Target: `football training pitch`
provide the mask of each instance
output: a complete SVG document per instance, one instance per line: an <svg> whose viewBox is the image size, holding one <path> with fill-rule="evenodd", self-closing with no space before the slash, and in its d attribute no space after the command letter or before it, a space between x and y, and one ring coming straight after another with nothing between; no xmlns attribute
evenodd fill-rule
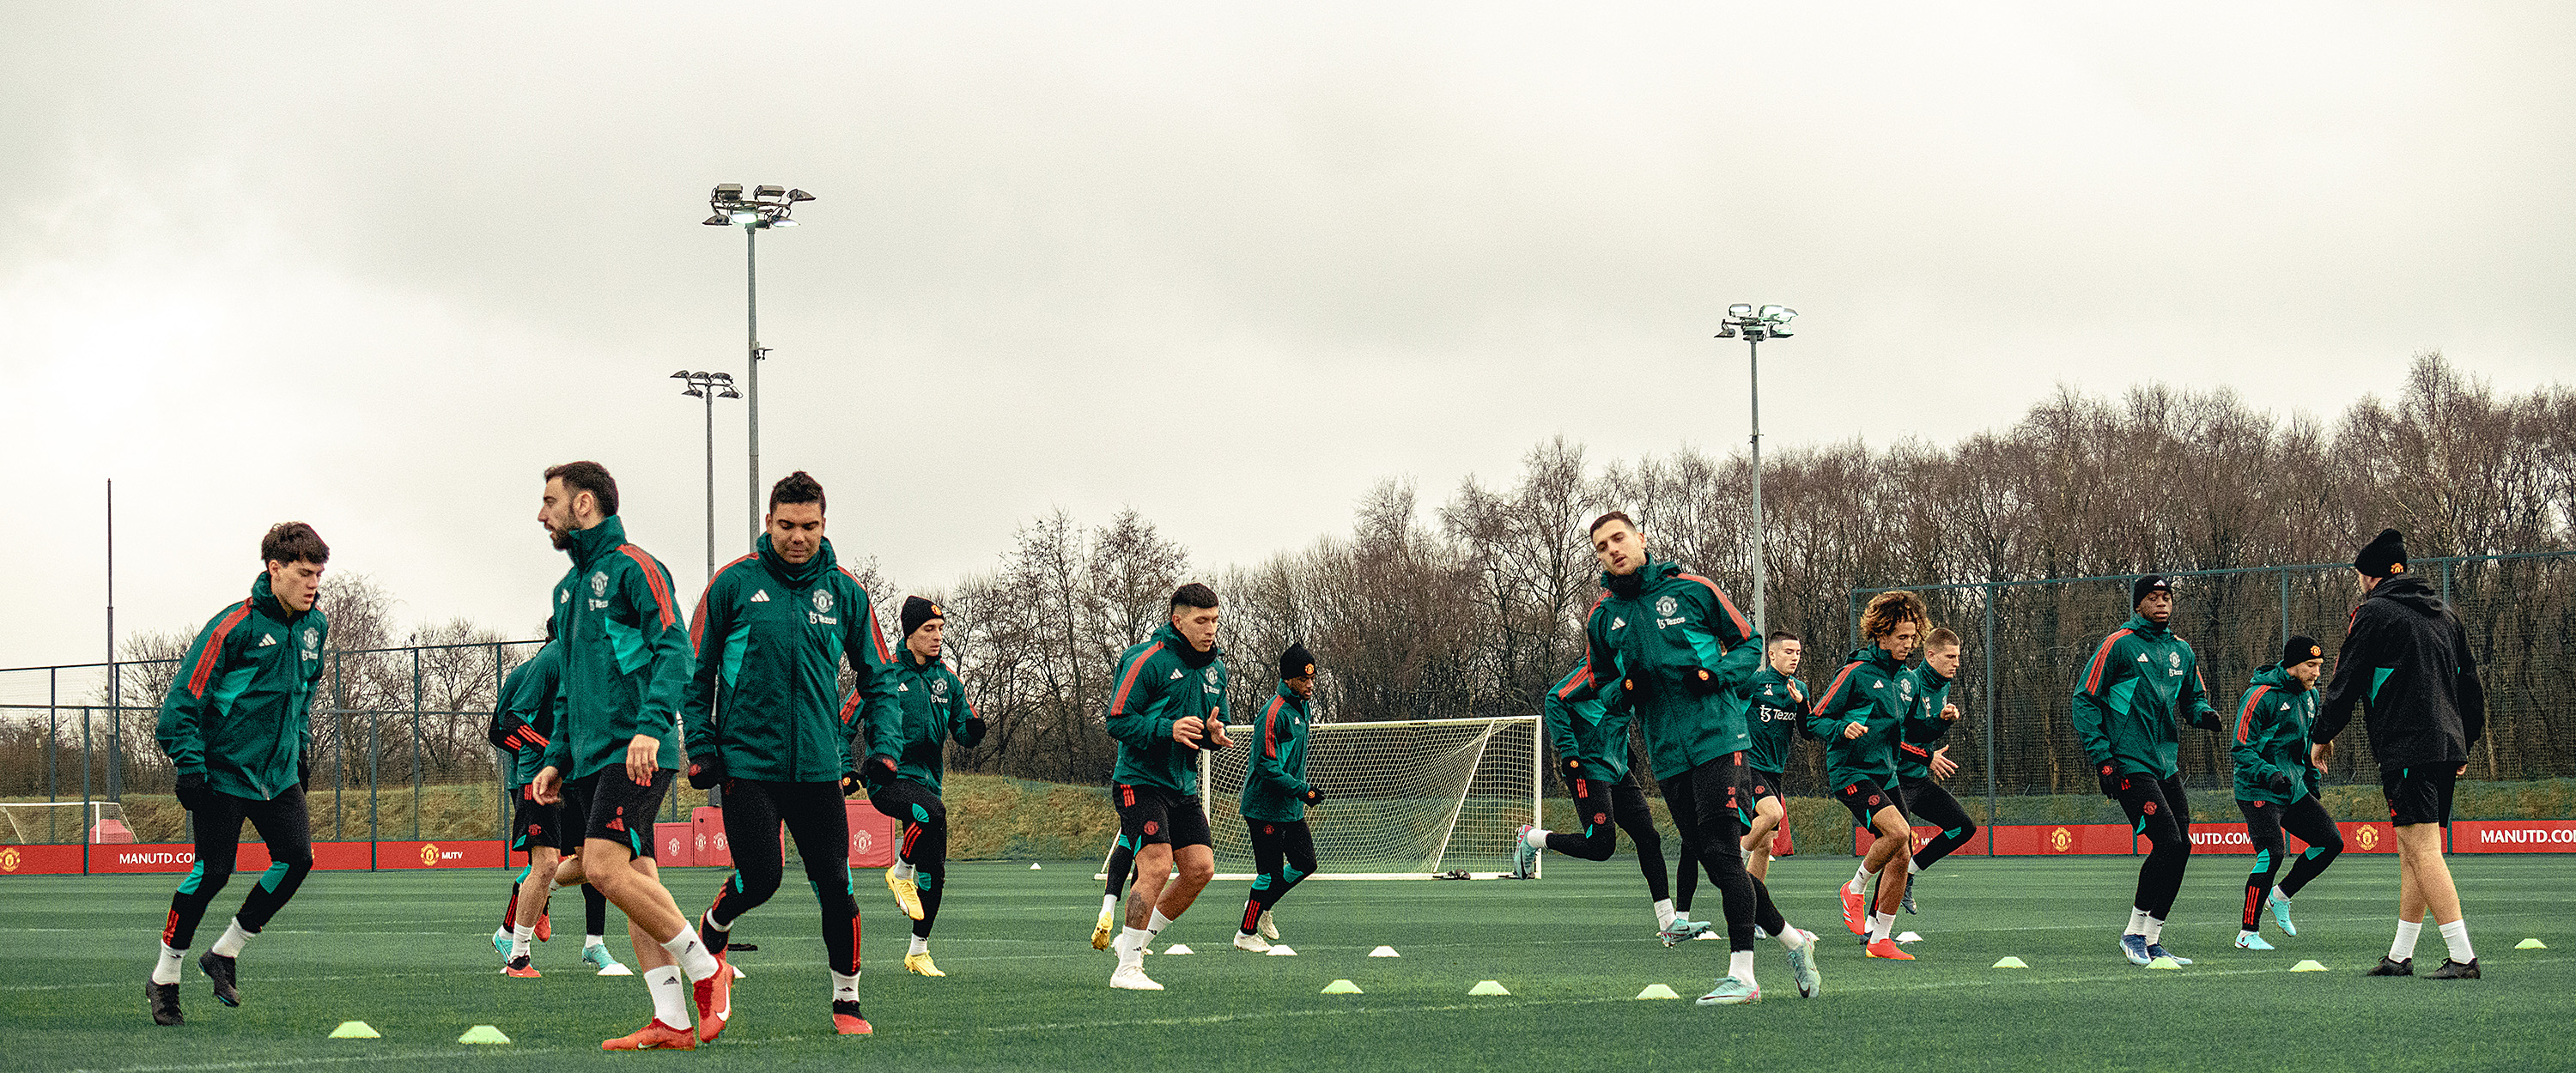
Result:
<svg viewBox="0 0 2576 1073"><path fill-rule="evenodd" d="M874 870L855 874L865 918L863 1000L875 1037L834 1037L813 902L792 869L778 896L736 927L759 951L740 955L732 1027L697 1054L602 1054L598 1041L640 1027L651 1009L640 978L598 978L579 965L579 900L557 897L555 939L538 947L539 980L503 978L488 939L508 886L502 873L318 873L241 960L242 1008L219 1007L191 961L182 989L187 1025L153 1027L140 994L174 876L41 877L0 881L0 923L15 970L0 992L11 1033L0 1068L122 1070L326 1068L584 1068L601 1063L742 1068L1332 1070L1742 1068L1793 1073L1845 1069L2563 1069L2563 1030L2576 982L2567 857L2452 858L2486 980L2364 979L2393 931L2395 867L2390 857L2346 857L2297 899L2297 939L2266 928L2274 953L2232 948L2246 857L2198 856L2164 942L2198 963L2175 972L2131 967L2116 954L2136 858L1955 859L1938 864L1922 890L1915 963L1869 961L1841 925L1831 886L1851 873L1850 858L1817 853L1775 863L1772 887L1790 918L1823 938L1824 997L1798 999L1776 941L1760 944L1760 1005L1701 1009L1688 1002L1724 971L1723 941L1658 945L1634 863L1550 859L1542 882L1308 881L1282 902L1277 918L1294 958L1246 954L1229 945L1246 884L1221 880L1156 946L1186 942L1197 954L1146 958L1164 993L1110 991L1113 956L1086 943L1101 893L1090 862L956 863L933 947L946 979L911 977L900 968L907 927ZM684 911L700 909L726 872L695 868L669 873ZM236 876L199 932L210 943L254 877ZM453 1041L473 1024L497 1025L513 1043L470 1047ZM367 1021L381 1039L325 1039L344 1020ZM2428 926L2418 968L2440 963L2443 944ZM631 965L621 917L611 911L611 947ZM1716 893L1703 883L1695 917L1718 917ZM1683 1001L1634 1000L1660 982ZM1482 980L1500 981L1509 996L1469 996ZM1362 995L1321 994L1336 979L1354 980ZM2331 971L2291 973L2302 958ZM2029 969L1990 968L2009 955ZM1367 957L1381 943L1401 958ZM2529 936L2551 948L2515 950Z"/></svg>

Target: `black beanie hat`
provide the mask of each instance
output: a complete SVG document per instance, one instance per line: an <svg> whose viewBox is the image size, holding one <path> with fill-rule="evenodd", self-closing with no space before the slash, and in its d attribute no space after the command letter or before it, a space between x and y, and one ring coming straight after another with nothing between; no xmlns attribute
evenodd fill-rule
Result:
<svg viewBox="0 0 2576 1073"><path fill-rule="evenodd" d="M2285 644L2279 666L2284 669L2313 660L2322 658L2324 654L2320 643L2313 638L2303 635L2293 635Z"/></svg>
<svg viewBox="0 0 2576 1073"><path fill-rule="evenodd" d="M944 621L944 612L935 602L916 596L907 596L902 606L899 619L902 636L907 638L924 624L935 619Z"/></svg>
<svg viewBox="0 0 2576 1073"><path fill-rule="evenodd" d="M2402 535L2398 530L2392 528L2383 530L2358 553L2353 564L2355 569L2363 575L2375 578L2386 578L2405 572L2408 559Z"/></svg>
<svg viewBox="0 0 2576 1073"><path fill-rule="evenodd" d="M1315 671L1316 662L1312 654L1300 643L1293 643L1280 655L1280 678L1285 679L1311 676Z"/></svg>
<svg viewBox="0 0 2576 1073"><path fill-rule="evenodd" d="M2136 578L2131 587L2133 608L2140 604L2149 593L2157 591L2173 592L2169 581L2164 575L2150 574Z"/></svg>

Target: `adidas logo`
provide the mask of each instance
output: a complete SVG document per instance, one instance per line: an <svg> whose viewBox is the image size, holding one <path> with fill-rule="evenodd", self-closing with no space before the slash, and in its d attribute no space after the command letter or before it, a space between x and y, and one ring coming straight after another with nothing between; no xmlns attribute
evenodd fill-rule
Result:
<svg viewBox="0 0 2576 1073"><path fill-rule="evenodd" d="M896 692L908 692L908 684L898 684Z"/></svg>
<svg viewBox="0 0 2576 1073"><path fill-rule="evenodd" d="M1177 680L1181 679L1185 676L1183 671L1176 669L1171 673L1171 680Z"/></svg>
<svg viewBox="0 0 2576 1073"><path fill-rule="evenodd" d="M262 635L261 639L257 647L265 647L274 646L278 643L273 635Z"/></svg>
<svg viewBox="0 0 2576 1073"><path fill-rule="evenodd" d="M2137 662L2152 662L2149 656L2142 654L2137 657Z"/></svg>
<svg viewBox="0 0 2576 1073"><path fill-rule="evenodd" d="M761 590L756 590L755 595L751 598L749 602L769 602L772 600L764 588Z"/></svg>
<svg viewBox="0 0 2576 1073"><path fill-rule="evenodd" d="M2280 710L2284 711L2289 710L2291 706L2288 702L2281 703Z"/></svg>

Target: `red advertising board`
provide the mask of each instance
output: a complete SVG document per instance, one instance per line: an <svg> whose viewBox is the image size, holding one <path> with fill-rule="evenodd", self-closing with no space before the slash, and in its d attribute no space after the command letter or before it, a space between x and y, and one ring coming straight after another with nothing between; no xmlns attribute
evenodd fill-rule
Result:
<svg viewBox="0 0 2576 1073"><path fill-rule="evenodd" d="M381 869L496 868L503 864L503 843L497 840L458 840L454 841L390 841L377 843L376 866Z"/></svg>
<svg viewBox="0 0 2576 1073"><path fill-rule="evenodd" d="M693 865L703 867L732 867L733 859L722 821L721 810L713 807L700 806L693 809L690 822L693 827Z"/></svg>
<svg viewBox="0 0 2576 1073"><path fill-rule="evenodd" d="M2576 852L2576 820L2507 820L2503 821L2455 821L2452 826L2451 853L2507 853Z"/></svg>
<svg viewBox="0 0 2576 1073"><path fill-rule="evenodd" d="M462 840L450 842L419 841L374 843L360 842L318 842L313 845L316 870L418 869L427 868L495 868L502 864L502 844L494 840ZM88 868L93 873L176 873L189 871L195 865L194 845L189 843L95 844L89 847ZM0 875L79 873L82 869L80 845L0 847ZM234 865L235 874L257 874L272 864L263 842L239 842Z"/></svg>
<svg viewBox="0 0 2576 1073"><path fill-rule="evenodd" d="M871 868L888 867L896 863L900 828L893 818L880 813L865 799L845 801L850 835L848 862L853 867Z"/></svg>
<svg viewBox="0 0 2576 1073"><path fill-rule="evenodd" d="M2196 823L2190 832L2195 854L2250 854L2254 852L2246 823ZM2393 829L2386 823L2342 823L2337 826L2345 841L2345 853L2394 853ZM2284 834L2285 852L2298 853L2307 846L2294 835Z"/></svg>
<svg viewBox="0 0 2576 1073"><path fill-rule="evenodd" d="M82 847L78 844L55 845L0 846L0 875L78 873L82 871Z"/></svg>
<svg viewBox="0 0 2576 1073"><path fill-rule="evenodd" d="M658 867L690 867L696 864L695 826L694 822L665 822L654 824L655 838L654 856Z"/></svg>
<svg viewBox="0 0 2576 1073"><path fill-rule="evenodd" d="M2127 824L2062 824L2058 825L2006 825L1992 828L1993 854L2000 855L2127 855L2139 849Z"/></svg>
<svg viewBox="0 0 2576 1073"><path fill-rule="evenodd" d="M1928 826L1915 826L1914 830L1914 848L1918 851L1942 834L1942 828ZM1863 855L1875 839L1874 833L1866 829L1854 827L1854 856ZM1987 843L1981 834L1952 852L1952 856L1967 855L1985 855ZM1778 856L1785 830L1775 833L1773 840L1773 855ZM2126 852L2125 846L2120 852Z"/></svg>

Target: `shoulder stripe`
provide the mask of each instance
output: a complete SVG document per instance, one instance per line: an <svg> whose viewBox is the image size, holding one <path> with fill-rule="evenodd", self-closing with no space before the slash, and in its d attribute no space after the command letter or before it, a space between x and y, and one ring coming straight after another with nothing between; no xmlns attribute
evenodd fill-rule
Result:
<svg viewBox="0 0 2576 1073"><path fill-rule="evenodd" d="M1748 621L1717 586L1708 578L1694 574L1684 573L1678 576L1684 579L1696 582L1706 587L1719 603L1720 607L1735 625L1737 634L1741 637L1751 639L1751 627Z"/></svg>
<svg viewBox="0 0 2576 1073"><path fill-rule="evenodd" d="M1284 703L1284 698L1274 696L1264 714L1263 744L1265 757L1276 759L1278 755L1276 727L1277 717Z"/></svg>
<svg viewBox="0 0 2576 1073"><path fill-rule="evenodd" d="M249 600L244 600L231 608L217 623L210 633L189 678L188 688L191 696L201 698L220 659L222 650L229 632L248 616L250 608Z"/></svg>
<svg viewBox="0 0 2576 1073"><path fill-rule="evenodd" d="M1854 671L1861 665L1859 660L1846 664L1820 700L1815 710L1816 714L1830 716L1832 707L1832 703Z"/></svg>
<svg viewBox="0 0 2576 1073"><path fill-rule="evenodd" d="M1126 672L1123 676L1109 708L1109 715L1113 718L1120 715L1131 688L1134 684L1142 667L1162 646L1160 642L1155 642L1143 651L1130 663Z"/></svg>
<svg viewBox="0 0 2576 1073"><path fill-rule="evenodd" d="M2101 643L2087 673L2084 691L2088 693L2098 692L2109 655L2118 640L2131 634L2131 630L2124 628L2112 633Z"/></svg>
<svg viewBox="0 0 2576 1073"><path fill-rule="evenodd" d="M1588 663L1568 678L1564 686L1557 693L1558 699L1566 699L1573 693L1593 681L1589 664Z"/></svg>
<svg viewBox="0 0 2576 1073"><path fill-rule="evenodd" d="M2267 685L2259 685L2249 694L2241 711L2237 727L2236 740L2239 744L2248 743L2250 718L2258 703L2271 687Z"/></svg>
<svg viewBox="0 0 2576 1073"><path fill-rule="evenodd" d="M662 626L667 629L675 625L677 620L672 604L668 580L653 559L638 546L631 544L623 544L617 550L632 559L641 569L647 581L648 589L655 602Z"/></svg>
<svg viewBox="0 0 2576 1073"><path fill-rule="evenodd" d="M708 580L690 624L690 637L693 656L702 656L703 634L710 600L716 583L733 567L756 558L756 554L747 554L719 568Z"/></svg>

